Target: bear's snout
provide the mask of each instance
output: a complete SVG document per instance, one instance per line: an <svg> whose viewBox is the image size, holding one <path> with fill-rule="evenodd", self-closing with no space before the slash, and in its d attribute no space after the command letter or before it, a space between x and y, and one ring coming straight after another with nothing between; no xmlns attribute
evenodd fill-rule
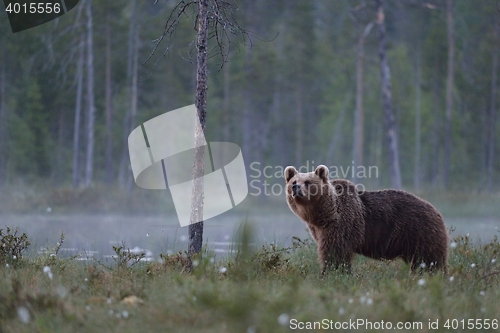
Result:
<svg viewBox="0 0 500 333"><path fill-rule="evenodd" d="M292 187L292 194L295 198L295 196L303 197L304 195L303 191L302 190L301 185L297 184L294 184Z"/></svg>

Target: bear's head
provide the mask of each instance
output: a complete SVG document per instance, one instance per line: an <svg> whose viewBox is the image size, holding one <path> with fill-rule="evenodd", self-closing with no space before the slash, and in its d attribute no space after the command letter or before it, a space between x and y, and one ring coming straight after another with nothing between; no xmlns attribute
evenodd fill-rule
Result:
<svg viewBox="0 0 500 333"><path fill-rule="evenodd" d="M329 171L327 167L323 165L319 165L314 172L304 173L300 173L292 166L288 166L283 173L287 184L287 200L290 204L293 200L302 205L312 204L318 201L319 198L330 191L329 184Z"/></svg>

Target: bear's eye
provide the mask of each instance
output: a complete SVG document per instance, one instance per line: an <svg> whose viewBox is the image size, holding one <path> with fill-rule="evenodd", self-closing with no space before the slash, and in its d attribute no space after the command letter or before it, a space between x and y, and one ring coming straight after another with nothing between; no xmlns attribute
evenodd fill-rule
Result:
<svg viewBox="0 0 500 333"><path fill-rule="evenodd" d="M295 180L292 184L292 185L296 185L297 182Z"/></svg>
<svg viewBox="0 0 500 333"><path fill-rule="evenodd" d="M305 181L305 183L304 183L306 187L309 187L311 185L310 181Z"/></svg>

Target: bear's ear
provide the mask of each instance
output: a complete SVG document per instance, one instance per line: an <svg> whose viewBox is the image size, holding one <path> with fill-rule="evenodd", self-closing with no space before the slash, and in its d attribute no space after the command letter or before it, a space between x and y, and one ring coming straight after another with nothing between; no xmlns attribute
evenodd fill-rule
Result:
<svg viewBox="0 0 500 333"><path fill-rule="evenodd" d="M286 180L287 184L289 180L297 174L297 170L292 166L287 166L284 172L284 176Z"/></svg>
<svg viewBox="0 0 500 333"><path fill-rule="evenodd" d="M328 183L329 177L329 168L324 165L320 165L316 168L315 173L315 174L321 178L325 183Z"/></svg>

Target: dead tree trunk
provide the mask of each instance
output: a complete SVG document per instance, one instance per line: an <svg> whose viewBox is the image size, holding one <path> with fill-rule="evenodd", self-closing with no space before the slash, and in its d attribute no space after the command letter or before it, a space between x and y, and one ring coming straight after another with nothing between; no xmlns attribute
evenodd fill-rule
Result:
<svg viewBox="0 0 500 333"><path fill-rule="evenodd" d="M113 182L113 137L112 133L113 117L112 85L111 71L111 29L109 21L109 14L108 16L108 22L106 25L106 34L105 63L105 134L106 147L105 164L105 180L108 185Z"/></svg>
<svg viewBox="0 0 500 333"><path fill-rule="evenodd" d="M251 48L247 47L245 51L245 69L246 85L244 93L244 101L242 123L242 147L243 155L247 161L254 161L254 138L252 134L253 130L253 121L252 112L254 89L252 85L254 72L253 65L253 57ZM254 20L254 8L255 4L254 1L249 1L245 3L246 6L245 11L246 23L252 30L252 23Z"/></svg>
<svg viewBox="0 0 500 333"><path fill-rule="evenodd" d="M93 51L93 29L92 6L92 0L88 0L86 11L87 15L87 109L87 142L86 157L85 180L85 187L90 187L93 177L93 166L94 144L94 128L95 116L94 93L94 74Z"/></svg>
<svg viewBox="0 0 500 333"><path fill-rule="evenodd" d="M381 81L385 128L387 139L391 181L392 188L401 189L402 185L400 168L398 140L396 130L395 118L393 108L391 86L390 80L391 80L390 68L388 62L386 48L387 50L385 19L383 5L383 0L376 0L377 8L377 16L376 20L379 42L378 50L380 61Z"/></svg>
<svg viewBox="0 0 500 333"><path fill-rule="evenodd" d="M223 141L230 141L231 124L230 109L231 82L230 64L229 61L224 65L223 72L223 97L222 108L224 113L222 118L223 124L222 123L223 128L222 133L223 131Z"/></svg>
<svg viewBox="0 0 500 333"><path fill-rule="evenodd" d="M493 175L495 151L495 145L496 135L495 133L497 91L497 82L498 60L498 37L499 23L497 21L495 24L493 37L494 39L492 66L491 96L491 100L488 124L488 131L489 135L488 140L487 179L487 189L490 194L492 190L493 180Z"/></svg>
<svg viewBox="0 0 500 333"><path fill-rule="evenodd" d="M232 33L249 36L238 24L234 19L233 14L237 8L230 2L218 0L202 0L187 2L180 0L175 7L165 26L164 32L158 40L146 62L151 58L164 38L171 39L180 18L184 15L186 10L192 6L197 6L197 13L195 21L198 31L196 41L197 60L196 75L196 92L195 103L197 110L198 122L195 131L195 150L192 177L193 178L191 196L191 213L190 218L188 252L189 256L201 252L203 236L203 208L204 186L205 134L207 95L207 63L210 51L208 47L209 29L211 29L210 34L214 39L223 62L227 59L228 54L224 45L230 42L226 28L231 27Z"/></svg>
<svg viewBox="0 0 500 333"><path fill-rule="evenodd" d="M454 40L453 17L453 8L452 4L453 0L447 0L446 7L447 28L448 50L447 82L446 85L446 109L445 138L445 142L443 179L444 187L448 189L450 175L451 163L452 139L452 122L453 100L454 72L454 55L455 51Z"/></svg>
<svg viewBox="0 0 500 333"><path fill-rule="evenodd" d="M365 39L373 26L373 23L369 23L363 31L358 41L357 54L357 65L356 88L356 105L354 125L354 151L353 155L354 161L354 170L357 170L357 167L363 164L364 119L363 101L364 79L364 45ZM355 171L354 173L354 182L358 180Z"/></svg>
<svg viewBox="0 0 500 333"><path fill-rule="evenodd" d="M190 223L189 228L189 237L188 254L200 253L202 248L203 232L203 218L204 170L205 148L203 144L204 138L206 119L207 89L207 67L208 51L207 47L208 43L208 0L198 0L198 31L196 44L197 52L196 98L195 101L200 126L196 126L195 137L195 142L197 147L195 150L195 156L193 168L193 180Z"/></svg>

